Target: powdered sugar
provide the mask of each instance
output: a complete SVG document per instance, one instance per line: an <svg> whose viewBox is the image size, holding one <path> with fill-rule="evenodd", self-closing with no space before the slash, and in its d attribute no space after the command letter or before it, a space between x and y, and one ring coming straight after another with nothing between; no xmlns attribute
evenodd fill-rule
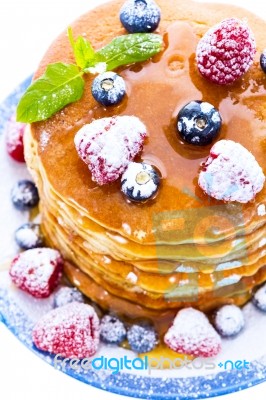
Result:
<svg viewBox="0 0 266 400"><path fill-rule="evenodd" d="M265 177L261 168L252 154L240 144L229 140L221 140L214 145L211 150L210 155L203 167L203 169L200 173L199 178L199 186L210 196L219 200L230 201L236 201L242 203L246 203L252 200L263 188L265 181Z"/></svg>
<svg viewBox="0 0 266 400"><path fill-rule="evenodd" d="M104 118L94 121L90 124L84 126L75 136L75 145L79 155L85 163L87 163L92 174L92 179L101 185L117 180L126 169L128 165L142 149L144 141L147 135L147 131L145 126L137 117L131 116L119 116L121 117Z"/></svg>
<svg viewBox="0 0 266 400"><path fill-rule="evenodd" d="M141 163L137 163L131 162L123 175L121 179L122 183L122 187L121 188L124 194L128 195L127 194L130 189L131 193L131 197L137 199L135 198L147 199L151 198L158 190L158 186L157 175L155 175L153 167L148 164ZM148 176L146 184L138 183L138 175L144 173Z"/></svg>
<svg viewBox="0 0 266 400"><path fill-rule="evenodd" d="M206 78L218 84L228 84L233 82L244 74L249 68L252 65L256 50L255 40L253 34L245 22L232 18L225 20L211 28L203 37L198 44L196 52L196 58L198 67L201 74Z"/></svg>
<svg viewBox="0 0 266 400"><path fill-rule="evenodd" d="M82 293L75 288L72 287L62 286L55 292L54 297L54 306L57 307L61 307L74 302L78 302L83 303L84 301L84 297Z"/></svg>
<svg viewBox="0 0 266 400"><path fill-rule="evenodd" d="M35 297L42 298L48 297L58 283L60 278L61 278L63 262L60 253L55 250L47 248L38 248L34 249L28 250L15 257L11 264L10 271L10 275L13 283L21 289L24 290Z"/></svg>
<svg viewBox="0 0 266 400"><path fill-rule="evenodd" d="M59 354L63 357L71 357L84 358L89 357L95 354L98 348L99 342L99 319L94 309L90 305L75 302L51 311L39 320L33 330L32 336L34 344L40 349L55 354Z"/></svg>
<svg viewBox="0 0 266 400"><path fill-rule="evenodd" d="M127 0L122 7L120 13L120 19L123 24L128 31L132 33L141 32L147 32L154 31L158 25L160 21L160 17L161 13L160 9L156 3L152 0Z"/></svg>
<svg viewBox="0 0 266 400"><path fill-rule="evenodd" d="M15 115L13 115L8 122L6 126L5 133L6 145L8 154L15 160L20 162L24 162L24 150L23 139L26 125L21 123L16 122L15 117Z"/></svg>
<svg viewBox="0 0 266 400"><path fill-rule="evenodd" d="M218 310L215 316L214 322L216 328L221 335L225 337L236 336L244 327L245 323L244 316L242 310L238 307L234 305L225 305Z"/></svg>
<svg viewBox="0 0 266 400"><path fill-rule="evenodd" d="M186 308L179 311L172 325L166 334L164 338L165 343L174 351L190 355L206 357L211 357L217 355L221 349L221 339L208 320L204 313L192 308Z"/></svg>
<svg viewBox="0 0 266 400"><path fill-rule="evenodd" d="M254 296L253 301L254 305L260 310L266 312L266 284L263 285L265 286L263 286L258 290Z"/></svg>

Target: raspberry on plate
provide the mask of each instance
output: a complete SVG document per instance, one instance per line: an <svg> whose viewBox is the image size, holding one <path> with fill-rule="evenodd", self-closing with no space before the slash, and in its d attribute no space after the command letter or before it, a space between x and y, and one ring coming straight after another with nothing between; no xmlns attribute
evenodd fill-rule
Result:
<svg viewBox="0 0 266 400"><path fill-rule="evenodd" d="M5 138L6 142L6 148L8 153L11 157L14 160L18 162L25 162L24 155L24 148L23 139L26 125L15 121L15 117L13 116L9 121L7 124L6 129L6 134Z"/></svg>
<svg viewBox="0 0 266 400"><path fill-rule="evenodd" d="M75 143L76 149L81 159L88 165L92 175L92 180L101 185L113 182L119 178L124 172L131 161L142 151L144 141L147 135L147 131L145 126L137 117L131 116L119 116L110 118L103 118L86 125L79 130L75 137Z"/></svg>
<svg viewBox="0 0 266 400"><path fill-rule="evenodd" d="M234 18L229 18L212 27L201 39L198 44L196 51L196 59L199 71L204 77L217 84L223 85L232 83L238 79L249 69L253 62L256 51L256 46L253 34L245 22Z"/></svg>
<svg viewBox="0 0 266 400"><path fill-rule="evenodd" d="M33 330L32 334L33 342L38 349L54 354L59 354L63 357L69 358L70 357L85 358L93 356L97 351L99 343L99 320L95 310L89 305L75 302L55 309L48 313L38 321Z"/></svg>
<svg viewBox="0 0 266 400"><path fill-rule="evenodd" d="M228 202L236 201L242 203L247 203L255 198L256 194L262 190L265 182L265 177L261 168L253 155L244 147L240 144L230 140L220 140L212 148L209 156L207 160L203 165L199 177L199 186L210 196L218 200L222 200Z"/></svg>
<svg viewBox="0 0 266 400"><path fill-rule="evenodd" d="M221 351L221 339L208 320L204 313L192 308L186 308L179 311L172 325L165 335L164 340L166 345L174 351L181 353L198 357L210 357L215 356Z"/></svg>
<svg viewBox="0 0 266 400"><path fill-rule="evenodd" d="M63 265L63 259L58 251L48 248L37 248L28 250L16 256L12 261L9 272L12 282L19 288L27 292L37 298L44 298L49 297L61 278Z"/></svg>

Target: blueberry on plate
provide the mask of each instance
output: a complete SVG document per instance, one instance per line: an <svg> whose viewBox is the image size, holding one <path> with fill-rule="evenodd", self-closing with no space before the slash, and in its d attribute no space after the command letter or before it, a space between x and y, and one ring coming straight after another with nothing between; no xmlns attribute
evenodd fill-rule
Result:
<svg viewBox="0 0 266 400"><path fill-rule="evenodd" d="M158 343L158 339L157 334L153 327L150 326L134 325L129 328L129 329L127 333L127 338L130 346L133 351L137 353L146 353L151 351L155 348Z"/></svg>
<svg viewBox="0 0 266 400"><path fill-rule="evenodd" d="M260 58L260 64L262 69L265 74L266 72L266 48L261 55Z"/></svg>
<svg viewBox="0 0 266 400"><path fill-rule="evenodd" d="M100 339L105 343L118 345L126 339L126 329L122 321L120 321L117 317L109 315L105 315L102 319L101 321L100 328Z"/></svg>
<svg viewBox="0 0 266 400"><path fill-rule="evenodd" d="M244 328L245 322L243 313L241 309L235 305L225 305L219 309L216 313L214 317L214 324L217 331L224 337L229 337L236 336Z"/></svg>
<svg viewBox="0 0 266 400"><path fill-rule="evenodd" d="M65 286L61 286L55 293L54 298L54 306L55 308L62 307L68 304L75 302L84 303L84 297L82 293L77 289L72 287Z"/></svg>
<svg viewBox="0 0 266 400"><path fill-rule="evenodd" d="M25 210L29 210L37 205L39 201L39 198L38 191L35 185L32 181L26 180L22 180L18 182L17 182L13 188L12 187L11 196L12 202L16 209L24 211Z"/></svg>
<svg viewBox="0 0 266 400"><path fill-rule="evenodd" d="M115 105L121 102L124 97L126 93L126 89L125 82L123 78L117 74L113 72L105 72L105 73L98 75L94 80L92 84L92 94L96 101L105 106Z"/></svg>
<svg viewBox="0 0 266 400"><path fill-rule="evenodd" d="M158 6L155 1L151 0L128 0L122 7L120 13L120 20L122 24L128 32L133 33L145 33L152 32L156 30L160 22L161 16L161 12Z"/></svg>
<svg viewBox="0 0 266 400"><path fill-rule="evenodd" d="M180 111L177 118L177 129L182 139L187 142L191 144L201 146L210 144L218 135L221 128L222 122L221 116L217 110L210 104L206 102L198 101L192 101L184 106Z"/></svg>
<svg viewBox="0 0 266 400"><path fill-rule="evenodd" d="M19 227L15 232L15 240L17 244L21 249L26 250L42 247L44 245L43 238L39 224L30 223L26 223Z"/></svg>
<svg viewBox="0 0 266 400"><path fill-rule="evenodd" d="M266 312L266 284L265 284L256 292L252 300L253 304L261 311Z"/></svg>
<svg viewBox="0 0 266 400"><path fill-rule="evenodd" d="M128 199L132 201L138 202L142 202L153 198L158 191L160 183L160 177L158 173L151 165L143 163L137 163L131 162L121 179L122 184L121 189Z"/></svg>

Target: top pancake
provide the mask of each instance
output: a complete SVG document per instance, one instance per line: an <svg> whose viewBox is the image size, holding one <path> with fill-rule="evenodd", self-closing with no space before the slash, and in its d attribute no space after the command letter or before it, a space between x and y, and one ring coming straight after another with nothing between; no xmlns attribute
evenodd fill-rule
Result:
<svg viewBox="0 0 266 400"><path fill-rule="evenodd" d="M188 1L166 0L157 2L163 11L158 33L164 36L166 50L151 61L124 68L119 71L126 81L128 97L119 105L107 109L95 102L91 94L91 84L94 77L87 74L84 94L81 100L67 107L45 122L31 124L32 133L38 144L38 152L48 180L58 195L83 215L109 230L117 232L133 241L144 244L153 243L203 243L230 238L252 231L265 223L266 216L258 212L258 206L265 204L266 187L256 197L255 201L246 205L228 204L213 200L202 192L197 183L200 164L207 158L211 146L197 147L181 143L176 131L176 117L180 109L190 100L202 100L213 104L219 111L223 120L222 130L217 140L230 139L240 143L252 152L265 173L266 169L265 151L266 147L266 77L259 67L259 56L265 45L266 22L246 11L232 6L196 3ZM149 137L138 160L148 161L158 167L164 178L158 195L153 201L143 204L129 203L120 192L120 181L101 187L91 180L91 175L87 167L79 158L74 146L74 136L81 127L95 118L109 117L115 115L133 115L139 117L148 129ZM199 75L195 61L195 50L199 39L210 27L224 19L229 17L248 18L248 23L255 36L258 49L254 65L244 77L231 86L218 86L209 82ZM72 25L74 36L82 35L88 39L96 49L101 48L115 37L126 33L119 20L119 11L123 1L110 2L87 13ZM42 60L35 77L39 77L50 62L74 62L71 46L64 31L52 45Z"/></svg>

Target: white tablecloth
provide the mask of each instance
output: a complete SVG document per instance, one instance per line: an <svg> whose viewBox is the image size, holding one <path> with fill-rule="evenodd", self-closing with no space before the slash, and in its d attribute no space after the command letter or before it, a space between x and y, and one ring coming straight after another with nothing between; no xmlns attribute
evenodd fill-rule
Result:
<svg viewBox="0 0 266 400"><path fill-rule="evenodd" d="M0 100L4 98L11 90L34 70L50 42L75 19L90 8L105 1L81 0L1 0L0 7ZM24 400L45 400L50 399L69 400L74 398L78 400L101 399L110 400L124 397L106 393L90 387L67 376L57 371L30 352L0 323L0 398L11 400L19 399ZM222 400L265 400L266 383L240 393L224 396ZM266 3L259 0L234 0L235 3L253 10L266 19ZM231 3L231 0L223 0L223 2ZM265 48L266 46L266 32L265 34Z"/></svg>

